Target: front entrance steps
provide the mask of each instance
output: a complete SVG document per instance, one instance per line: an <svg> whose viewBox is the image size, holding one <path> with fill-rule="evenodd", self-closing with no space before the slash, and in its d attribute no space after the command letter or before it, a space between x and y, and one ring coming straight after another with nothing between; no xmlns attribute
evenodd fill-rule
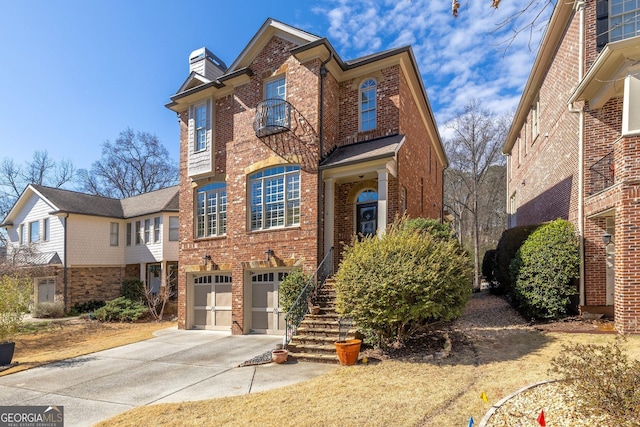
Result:
<svg viewBox="0 0 640 427"><path fill-rule="evenodd" d="M335 310L336 291L333 287L333 279L328 279L317 298L317 303L320 307L320 314L307 314L298 328L287 347L290 355L300 361L327 363L339 363L334 343L336 341L355 338L355 331L353 327L339 326L339 316Z"/></svg>

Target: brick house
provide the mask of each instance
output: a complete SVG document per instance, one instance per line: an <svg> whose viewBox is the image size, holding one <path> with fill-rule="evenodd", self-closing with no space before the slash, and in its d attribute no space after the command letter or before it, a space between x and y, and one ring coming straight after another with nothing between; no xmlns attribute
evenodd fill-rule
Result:
<svg viewBox="0 0 640 427"><path fill-rule="evenodd" d="M581 311L606 314L614 317L617 330L623 333L640 333L640 254L638 250L640 210L640 83L637 63L640 59L639 8L621 0L589 0L568 2L557 2L519 105L503 151L508 157L508 183L507 208L510 226L539 223L558 218L568 219L575 224L580 235L582 260L579 294Z"/></svg>
<svg viewBox="0 0 640 427"><path fill-rule="evenodd" d="M176 276L178 253L178 187L175 186L124 199L115 199L37 185L28 185L0 225L6 229L8 238L7 256L18 265L37 266L38 277L34 277L34 303L63 301L67 310L76 304L94 300L106 301L120 296L120 285L124 279L139 279L152 289L165 284L172 271Z"/></svg>
<svg viewBox="0 0 640 427"><path fill-rule="evenodd" d="M176 112L180 127L180 176L179 327L231 330L233 334L282 333L284 314L278 309L278 284L291 268L300 267L311 274L328 253L334 265L339 262L341 249L358 231L366 234L383 232L396 216L405 213L412 217L442 218L442 175L448 163L411 47L393 49L349 61L341 60L329 41L269 18L229 67L206 48L194 51L189 58L189 75L166 107Z"/></svg>

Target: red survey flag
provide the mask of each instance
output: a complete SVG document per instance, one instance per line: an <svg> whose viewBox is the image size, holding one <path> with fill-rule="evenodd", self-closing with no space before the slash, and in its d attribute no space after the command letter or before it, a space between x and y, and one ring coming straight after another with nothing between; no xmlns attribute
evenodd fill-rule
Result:
<svg viewBox="0 0 640 427"><path fill-rule="evenodd" d="M539 426L545 427L546 425L545 417L544 414L544 410L542 410L537 419L537 422L541 425Z"/></svg>

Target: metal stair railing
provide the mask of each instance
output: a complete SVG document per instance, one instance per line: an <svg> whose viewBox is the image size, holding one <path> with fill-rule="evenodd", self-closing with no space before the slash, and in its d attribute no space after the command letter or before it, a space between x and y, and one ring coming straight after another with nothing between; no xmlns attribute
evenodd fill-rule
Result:
<svg viewBox="0 0 640 427"><path fill-rule="evenodd" d="M283 339L283 347L286 347L291 340L305 316L309 311L309 298L315 299L324 285L327 279L333 272L333 256L334 248L332 247L324 257L314 273L301 292L285 316L285 333Z"/></svg>

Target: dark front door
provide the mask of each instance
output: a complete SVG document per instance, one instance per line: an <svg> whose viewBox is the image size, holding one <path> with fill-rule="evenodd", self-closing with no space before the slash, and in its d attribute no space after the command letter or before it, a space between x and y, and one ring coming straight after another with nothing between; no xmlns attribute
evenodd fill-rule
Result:
<svg viewBox="0 0 640 427"><path fill-rule="evenodd" d="M357 219L357 235L367 236L374 235L377 230L377 201L372 203L358 204L356 213Z"/></svg>

